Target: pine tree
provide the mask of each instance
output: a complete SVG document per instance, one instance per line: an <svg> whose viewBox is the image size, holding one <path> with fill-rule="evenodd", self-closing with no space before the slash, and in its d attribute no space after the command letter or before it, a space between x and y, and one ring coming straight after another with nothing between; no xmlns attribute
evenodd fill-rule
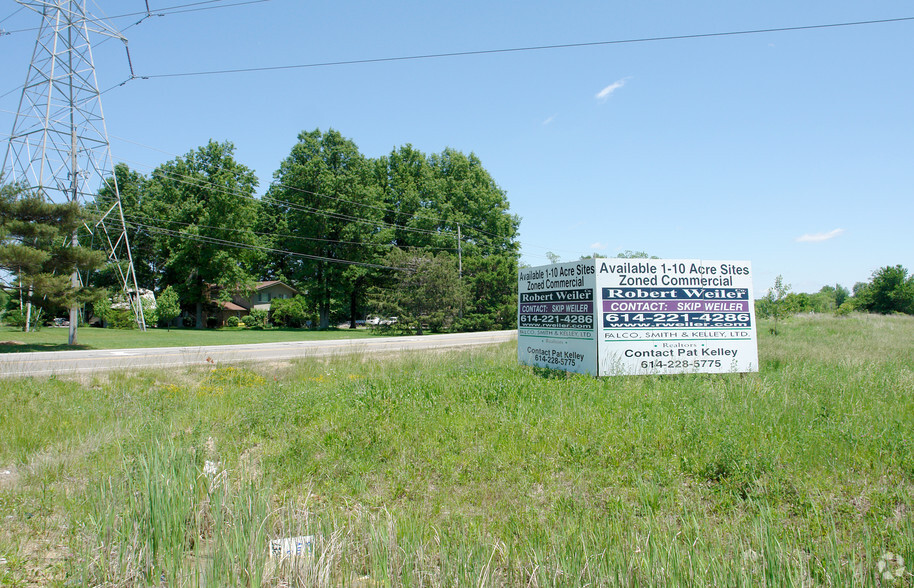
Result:
<svg viewBox="0 0 914 588"><path fill-rule="evenodd" d="M85 213L78 203L59 204L50 202L18 185L0 185L0 269L5 270L14 279L1 283L5 291L14 290L26 309L28 315L31 306L50 311L84 305L100 298L105 291L70 283L74 271L82 273L99 268L105 261L104 253L73 244L73 237L85 223ZM24 329L28 330L31 320L26 320Z"/></svg>

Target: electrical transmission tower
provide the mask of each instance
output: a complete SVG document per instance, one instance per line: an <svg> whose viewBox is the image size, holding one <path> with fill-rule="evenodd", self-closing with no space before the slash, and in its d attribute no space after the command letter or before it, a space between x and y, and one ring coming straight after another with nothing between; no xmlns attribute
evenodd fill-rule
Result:
<svg viewBox="0 0 914 588"><path fill-rule="evenodd" d="M87 13L85 0L16 0L22 5L41 15L42 20L0 175L53 202L93 203L99 215L85 226L93 241L98 240L105 249L140 329L145 330L145 322L117 184L114 173L91 48L90 32L127 41L120 32ZM70 344L75 344L79 309L70 308ZM75 288L86 279L75 271L70 282ZM78 246L78 237L73 233L70 244ZM107 196L103 199L97 197L103 187Z"/></svg>

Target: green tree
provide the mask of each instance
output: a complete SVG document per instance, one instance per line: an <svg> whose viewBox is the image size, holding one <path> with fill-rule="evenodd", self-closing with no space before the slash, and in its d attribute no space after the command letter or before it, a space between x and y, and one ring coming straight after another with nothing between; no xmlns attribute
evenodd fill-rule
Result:
<svg viewBox="0 0 914 588"><path fill-rule="evenodd" d="M310 318L310 313L306 297L299 295L293 297L284 299L278 298L273 299L270 304L270 315L274 324L281 326L296 328L305 326Z"/></svg>
<svg viewBox="0 0 914 588"><path fill-rule="evenodd" d="M370 266L379 264L380 256L376 244L381 242L382 210L378 187L372 176L372 170L353 142L331 128L326 134L318 130L300 133L297 142L274 176L275 182L264 197L265 211L263 216L277 234L272 243L275 249L293 252L271 262L272 272L288 277L295 285L301 285L310 306L318 310L320 329L328 328L333 315L347 315L353 328L369 284Z"/></svg>
<svg viewBox="0 0 914 588"><path fill-rule="evenodd" d="M424 324L436 332L449 328L455 321L466 296L452 257L442 254L435 256L395 249L385 258L388 265L402 269L394 271L392 279L393 286L374 290L373 305L381 316L396 316L398 324L408 329L415 329L416 335L423 335Z"/></svg>
<svg viewBox="0 0 914 588"><path fill-rule="evenodd" d="M233 293L249 290L253 286L255 269L264 256L257 249L262 242L255 232L259 204L253 194L258 181L250 169L234 160L232 143L210 141L207 145L158 167L146 183L143 210L147 217L143 227L155 235L157 251L163 261L161 285L174 286L183 302L196 306L196 328L203 329L202 313L213 291L228 299Z"/></svg>
<svg viewBox="0 0 914 588"><path fill-rule="evenodd" d="M617 258L630 259L660 259L656 256L652 256L645 252L639 251L626 250L616 255Z"/></svg>
<svg viewBox="0 0 914 588"><path fill-rule="evenodd" d="M461 330L480 331L516 328L517 318L517 273L518 267L516 258L506 255L491 255L487 256L471 256L464 264L463 286L466 291L466 303L459 325Z"/></svg>
<svg viewBox="0 0 914 588"><path fill-rule="evenodd" d="M156 308L158 320L164 322L169 332L171 323L180 313L180 307L179 298L172 286L167 286L159 295L156 299Z"/></svg>
<svg viewBox="0 0 914 588"><path fill-rule="evenodd" d="M516 275L519 245L516 241L519 219L512 214L505 192L500 188L475 154L466 154L450 148L428 157L407 144L376 163L375 175L383 193L386 224L378 236L384 241L403 249L429 256L449 255L458 268L458 277L474 295L469 297L460 325L465 329L508 328L516 323ZM507 315L506 307L513 307Z"/></svg>
<svg viewBox="0 0 914 588"><path fill-rule="evenodd" d="M779 323L791 315L795 310L791 306L791 301L788 297L790 292L791 284L784 284L782 275L778 275L775 280L773 287L768 290L760 306L760 311L765 317L773 320L773 325L769 331L775 335L779 334Z"/></svg>
<svg viewBox="0 0 914 588"><path fill-rule="evenodd" d="M882 267L873 273L871 282L857 293L855 288L855 294L859 299L858 308L868 311L885 314L896 312L914 314L914 276L909 276L907 269L900 265Z"/></svg>
<svg viewBox="0 0 914 588"><path fill-rule="evenodd" d="M835 290L835 302L836 308L844 304L845 301L849 299L850 293L847 288L836 283Z"/></svg>
<svg viewBox="0 0 914 588"><path fill-rule="evenodd" d="M93 302L105 294L102 290L74 283L71 277L75 272L86 273L103 266L105 258L103 253L74 244L73 237L88 220L85 211L76 203L57 204L48 201L39 195L28 192L20 186L2 185L0 189L0 267L14 278L12 283L3 283L4 290L14 290L21 302L20 310L28 316L31 306L53 312L66 308L71 309L71 327L69 344L77 344L76 330L79 314L72 311ZM25 319L24 328L28 330L31 320Z"/></svg>

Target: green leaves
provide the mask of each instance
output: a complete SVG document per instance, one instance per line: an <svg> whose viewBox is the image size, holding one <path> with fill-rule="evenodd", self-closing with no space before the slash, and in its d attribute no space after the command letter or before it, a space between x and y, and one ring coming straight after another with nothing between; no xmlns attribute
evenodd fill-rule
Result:
<svg viewBox="0 0 914 588"><path fill-rule="evenodd" d="M386 257L387 264L402 269L393 271L392 282L389 287L376 290L373 303L381 315L396 316L398 324L415 329L418 335L423 334L423 325L427 325L434 331L440 331L452 325L465 301L465 292L452 259L443 254L433 256L396 249Z"/></svg>
<svg viewBox="0 0 914 588"><path fill-rule="evenodd" d="M2 186L0 201L0 267L16 277L15 287L22 291L22 297L43 308L54 309L92 301L102 294L98 289L72 285L70 276L74 271L87 272L101 267L106 259L104 253L73 244L73 237L88 219L85 211L76 203L56 204L16 186Z"/></svg>

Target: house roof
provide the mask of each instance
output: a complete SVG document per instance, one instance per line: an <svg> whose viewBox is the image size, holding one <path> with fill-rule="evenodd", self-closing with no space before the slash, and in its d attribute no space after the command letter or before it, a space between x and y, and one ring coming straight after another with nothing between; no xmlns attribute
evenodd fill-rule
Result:
<svg viewBox="0 0 914 588"><path fill-rule="evenodd" d="M280 284L284 286L297 293L296 289L281 281L277 280L273 280L269 281L258 282L256 285L256 290L261 290L275 285Z"/></svg>
<svg viewBox="0 0 914 588"><path fill-rule="evenodd" d="M229 301L220 301L216 303L225 310L232 311L247 311L248 309Z"/></svg>

